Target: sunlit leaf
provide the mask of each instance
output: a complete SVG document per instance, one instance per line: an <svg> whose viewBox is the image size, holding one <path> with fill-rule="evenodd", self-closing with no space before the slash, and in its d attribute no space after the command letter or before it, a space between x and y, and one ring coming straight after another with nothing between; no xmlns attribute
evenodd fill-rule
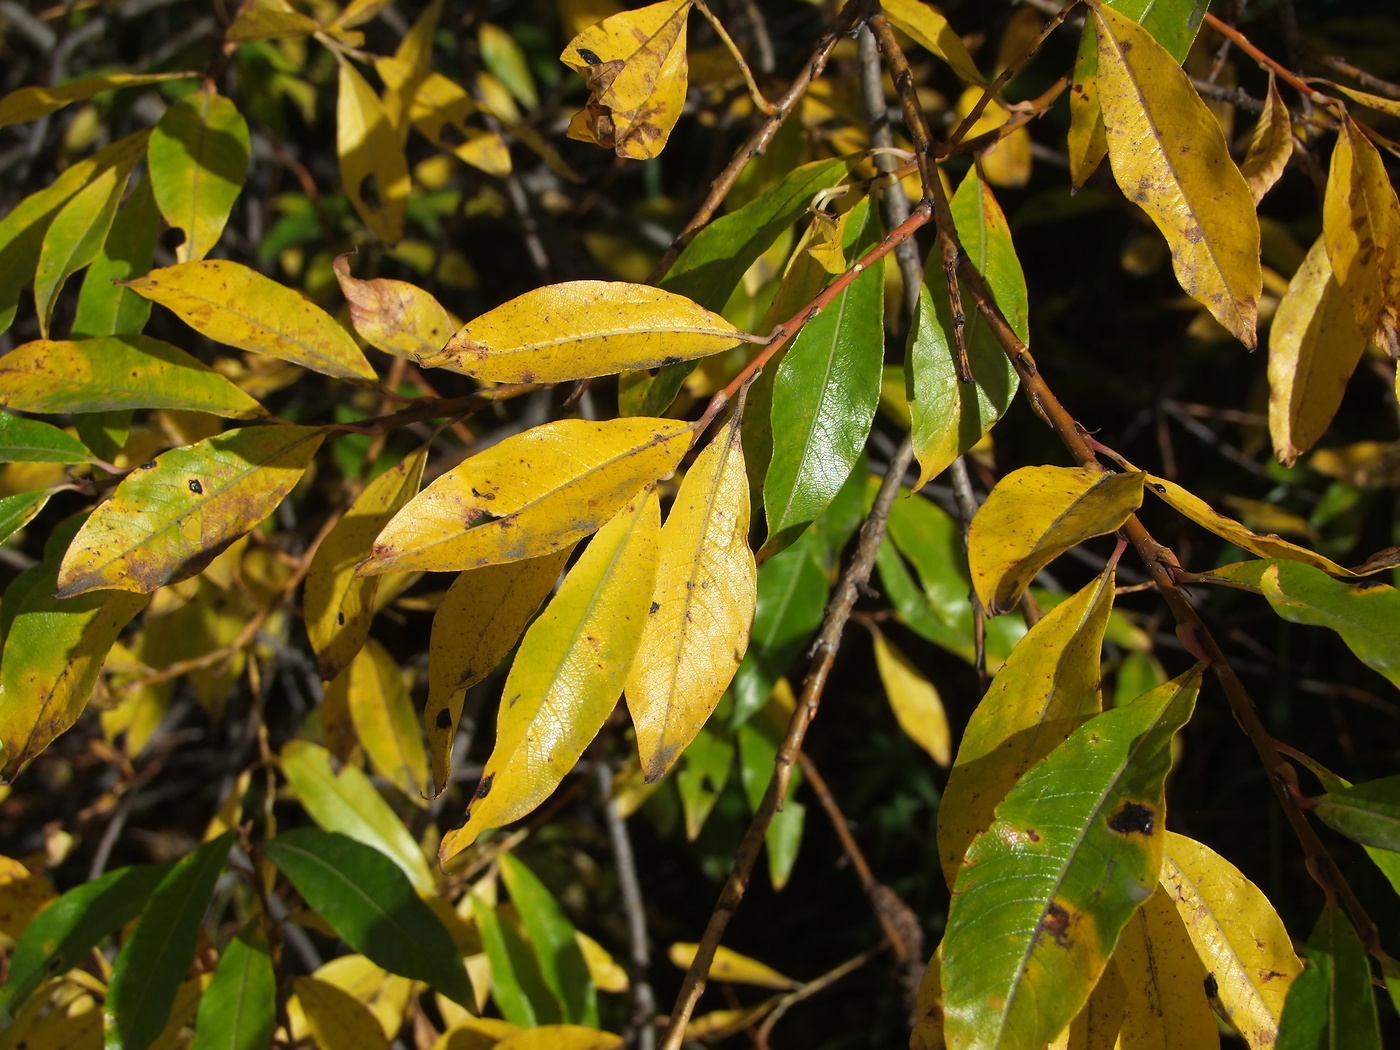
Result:
<svg viewBox="0 0 1400 1050"><path fill-rule="evenodd" d="M1330 791L1315 801L1314 811L1320 819L1347 837L1368 846L1400 853L1400 777L1387 777L1361 783L1339 790Z"/></svg>
<svg viewBox="0 0 1400 1050"><path fill-rule="evenodd" d="M1274 76L1271 71L1265 105L1253 132L1247 153L1240 167L1256 206L1282 175L1293 152L1293 135L1289 112L1278 91Z"/></svg>
<svg viewBox="0 0 1400 1050"><path fill-rule="evenodd" d="M939 766L947 768L952 760L950 732L945 710L935 687L915 666L912 661L877 630L873 635L877 669L896 718L904 732L930 755Z"/></svg>
<svg viewBox="0 0 1400 1050"><path fill-rule="evenodd" d="M389 1041L372 1012L352 995L330 983L313 977L299 976L293 978L292 989L318 1046L325 1050L389 1050Z"/></svg>
<svg viewBox="0 0 1400 1050"><path fill-rule="evenodd" d="M236 17L225 33L225 39L232 43L245 43L301 36L316 32L320 27L315 20L292 9L286 0L254 0L251 4L240 8Z"/></svg>
<svg viewBox="0 0 1400 1050"><path fill-rule="evenodd" d="M692 841L697 839L727 782L735 756L735 742L725 733L702 728L686 749L676 769L676 786L685 819L686 837Z"/></svg>
<svg viewBox="0 0 1400 1050"><path fill-rule="evenodd" d="M781 990L792 990L799 983L763 963L721 945L716 949L708 974L710 980L745 984ZM672 943L668 951L668 957L675 966L684 970L690 968L699 947L695 943Z"/></svg>
<svg viewBox="0 0 1400 1050"><path fill-rule="evenodd" d="M517 925L510 920L509 905L499 909L484 896L479 884L473 891L471 907L491 969L491 997L506 1020L523 1028L533 1029L540 1025L553 1024L561 1019L559 1005L543 981L538 961Z"/></svg>
<svg viewBox="0 0 1400 1050"><path fill-rule="evenodd" d="M1125 989L1126 1010L1118 1038L1120 1047L1160 1047L1164 1050L1208 1050L1221 1044L1208 992L1208 975L1168 891L1160 885L1124 926L1112 956Z"/></svg>
<svg viewBox="0 0 1400 1050"><path fill-rule="evenodd" d="M149 177L146 177L119 207L102 248L87 269L79 294L71 333L74 339L99 336L136 334L144 329L152 304L116 282L146 273L150 269L161 216L157 208Z"/></svg>
<svg viewBox="0 0 1400 1050"><path fill-rule="evenodd" d="M503 177L510 174L512 166L508 147L500 134L468 123L467 119L478 112L478 105L461 86L441 74L425 70L417 71L402 60L381 58L375 61L376 71L398 98L407 98L410 93L408 119L434 145L453 153L466 163L490 174Z"/></svg>
<svg viewBox="0 0 1400 1050"><path fill-rule="evenodd" d="M125 87L140 86L176 79L186 79L196 75L192 73L173 72L140 74L117 73L83 78L60 86L31 86L18 89L0 98L0 128L15 123L31 121L54 112L75 101L83 100L104 92Z"/></svg>
<svg viewBox="0 0 1400 1050"><path fill-rule="evenodd" d="M369 638L338 678L326 686L328 692L343 688L356 734L375 772L399 788L410 800L421 804L427 776L427 758L419 721L398 663L377 639Z"/></svg>
<svg viewBox="0 0 1400 1050"><path fill-rule="evenodd" d="M891 22L923 47L942 60L966 83L986 88L987 82L978 69L966 45L939 11L920 0L889 0L880 5Z"/></svg>
<svg viewBox="0 0 1400 1050"><path fill-rule="evenodd" d="M344 56L337 52L339 63L339 85L337 107L337 148L344 191L361 217L374 234L388 246L395 246L402 236L410 185L407 161L397 134L378 96Z"/></svg>
<svg viewBox="0 0 1400 1050"><path fill-rule="evenodd" d="M576 1025L542 1025L535 1028L515 1033L494 1044L496 1050L612 1050L623 1045L623 1039L613 1033Z"/></svg>
<svg viewBox="0 0 1400 1050"><path fill-rule="evenodd" d="M186 237L176 249L177 262L199 261L217 244L233 205L245 182L251 150L247 125L234 103L211 89L196 91L171 104L152 133L148 154L152 187L162 215Z"/></svg>
<svg viewBox="0 0 1400 1050"><path fill-rule="evenodd" d="M53 425L0 412L0 462L44 462L70 464L85 463L93 457L81 441Z"/></svg>
<svg viewBox="0 0 1400 1050"><path fill-rule="evenodd" d="M1329 627L1338 633L1357 657L1396 684L1400 686L1400 637L1394 628L1400 619L1400 591L1386 584L1372 583L1355 586L1332 579L1314 567L1296 562L1281 561L1264 571L1261 581L1263 593L1278 614L1293 622Z"/></svg>
<svg viewBox="0 0 1400 1050"><path fill-rule="evenodd" d="M351 320L358 334L377 349L412 361L439 353L451 337L455 327L448 313L429 292L406 282L382 278L359 280L350 275L348 255L339 255L334 262L334 272L348 303Z"/></svg>
<svg viewBox="0 0 1400 1050"><path fill-rule="evenodd" d="M20 493L0 498L0 543L27 524L41 511L53 493L53 489L39 489Z"/></svg>
<svg viewBox="0 0 1400 1050"><path fill-rule="evenodd" d="M545 982L560 1003L564 1020L596 1028L599 1022L596 994L585 960L576 940L574 928L558 902L534 873L512 854L506 853L501 856L501 876L529 936Z"/></svg>

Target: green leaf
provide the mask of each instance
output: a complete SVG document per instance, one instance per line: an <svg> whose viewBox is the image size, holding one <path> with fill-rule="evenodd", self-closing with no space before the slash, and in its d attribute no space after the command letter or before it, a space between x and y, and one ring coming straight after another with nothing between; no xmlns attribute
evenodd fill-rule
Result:
<svg viewBox="0 0 1400 1050"><path fill-rule="evenodd" d="M596 990L575 936L575 928L543 883L512 852L500 855L501 875L528 934L544 981L561 1006L564 1021L596 1028L599 1024Z"/></svg>
<svg viewBox="0 0 1400 1050"><path fill-rule="evenodd" d="M53 414L145 408L205 412L225 417L250 418L266 415L265 410L231 381L171 344L143 335L121 335L70 341L39 340L21 345L0 358L0 405L11 410Z"/></svg>
<svg viewBox="0 0 1400 1050"><path fill-rule="evenodd" d="M802 327L777 369L771 415L775 447L763 490L769 533L759 556L770 556L788 545L826 508L846 480L864 448L878 403L884 346L883 303L883 266L873 266L849 285L827 308ZM881 238L878 215L866 199L847 218L845 246L848 257L857 258Z"/></svg>
<svg viewBox="0 0 1400 1050"><path fill-rule="evenodd" d="M11 92L0 99L0 128L18 122L32 121L56 111L75 101L91 98L95 95L125 87L145 85L175 79L189 78L196 74L177 72L139 74L117 73L82 78L60 86L29 86Z"/></svg>
<svg viewBox="0 0 1400 1050"><path fill-rule="evenodd" d="M170 865L141 865L112 870L63 894L40 913L27 926L15 946L10 961L0 1012L12 1014L47 977L63 973L80 963L101 940L139 915L147 899L170 870Z"/></svg>
<svg viewBox="0 0 1400 1050"><path fill-rule="evenodd" d="M149 178L143 178L135 189L119 207L103 246L88 268L80 290L72 330L74 339L112 335L135 335L143 329L151 311L151 303L115 282L147 272L151 267L160 219Z"/></svg>
<svg viewBox="0 0 1400 1050"><path fill-rule="evenodd" d="M741 787L752 811L757 812L774 771L774 762L782 733L771 719L761 715L739 726L736 736ZM802 770L794 765L791 772L787 793L781 809L775 813L765 838L770 876L774 889L781 890L787 882L795 864L803 833L806 807L793 798L802 781Z"/></svg>
<svg viewBox="0 0 1400 1050"><path fill-rule="evenodd" d="M265 854L282 870L312 909L322 916L346 943L384 969L409 978L425 981L453 1001L470 1008L475 1002L460 955L447 930L417 894L397 864L387 856L344 835L304 827L281 834L264 845Z"/></svg>
<svg viewBox="0 0 1400 1050"><path fill-rule="evenodd" d="M152 134L148 153L151 181L161 213L172 226L183 230L186 239L175 249L178 262L198 261L216 245L246 178L250 152L249 128L233 102L212 90L212 82L206 82L206 87L170 104Z"/></svg>
<svg viewBox="0 0 1400 1050"><path fill-rule="evenodd" d="M52 488L23 492L0 498L0 543L23 527L39 513L53 493Z"/></svg>
<svg viewBox="0 0 1400 1050"><path fill-rule="evenodd" d="M260 933L254 929L246 929L225 946L212 980L200 1000L191 1050L267 1050L276 1021L276 977L268 950Z"/></svg>
<svg viewBox="0 0 1400 1050"><path fill-rule="evenodd" d="M735 750L733 741L725 734L702 728L683 753L676 775L678 791L685 819L687 839L693 841L697 838L726 784L734 758Z"/></svg>
<svg viewBox="0 0 1400 1050"><path fill-rule="evenodd" d="M1400 776L1392 776L1330 791L1316 800L1314 811L1319 818L1343 835L1365 845L1400 853Z"/></svg>
<svg viewBox="0 0 1400 1050"><path fill-rule="evenodd" d="M1321 915L1305 947L1306 968L1293 982L1282 1013L1275 1050L1378 1050L1382 1045L1368 959L1364 947L1347 917L1338 909L1329 907Z"/></svg>
<svg viewBox="0 0 1400 1050"><path fill-rule="evenodd" d="M1382 872L1398 894L1400 894L1400 855L1387 849L1382 849L1371 846L1364 846L1365 852ZM1320 780L1325 791L1331 793L1339 792L1351 787L1351 782L1335 774L1310 757L1295 750L1289 753L1301 762Z"/></svg>
<svg viewBox="0 0 1400 1050"><path fill-rule="evenodd" d="M1163 783L1171 764L1170 739L1191 714L1202 673L1200 666L1127 705L1093 717L1023 777L997 809L995 823L972 844L955 886L943 948L945 1035L949 1049L1041 1047L1063 1030L1088 999L1128 918L1152 894L1161 868L1165 833Z"/></svg>
<svg viewBox="0 0 1400 1050"><path fill-rule="evenodd" d="M551 1021L542 1013L551 1012L557 1022L558 1005L551 993L545 988L536 959L511 925L503 920L495 907L477 890L473 890L472 913L486 954L491 965L491 995L502 1016L512 1024L528 1029Z"/></svg>
<svg viewBox="0 0 1400 1050"><path fill-rule="evenodd" d="M165 876L146 902L141 918L116 959L104 1009L107 1022L106 1050L146 1050L163 1030L175 1000L176 991L193 961L200 926L235 836L231 830L184 856Z"/></svg>
<svg viewBox="0 0 1400 1050"><path fill-rule="evenodd" d="M87 462L93 457L82 442L56 427L43 422L0 413L0 462L38 462L72 464Z"/></svg>
<svg viewBox="0 0 1400 1050"><path fill-rule="evenodd" d="M1338 632L1356 657L1400 687L1400 634L1395 627L1400 621L1400 591L1389 585L1374 583L1351 585L1334 579L1318 569L1300 562L1281 561L1263 572L1260 587L1277 614L1292 622L1327 627Z"/></svg>

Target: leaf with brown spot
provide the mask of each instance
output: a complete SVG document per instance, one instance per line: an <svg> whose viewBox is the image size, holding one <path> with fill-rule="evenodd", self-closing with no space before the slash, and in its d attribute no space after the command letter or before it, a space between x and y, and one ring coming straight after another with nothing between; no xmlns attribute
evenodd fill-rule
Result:
<svg viewBox="0 0 1400 1050"><path fill-rule="evenodd" d="M427 759L417 713L410 699L403 672L397 662L379 642L370 637L337 679L327 686L327 691L344 690L355 732L375 772L396 786L415 805L424 805L423 789L427 778Z"/></svg>
<svg viewBox="0 0 1400 1050"><path fill-rule="evenodd" d="M388 246L396 245L402 236L410 187L408 167L403 147L378 95L340 52L335 52L339 63L339 84L337 104L337 149L343 188L355 209L373 233Z"/></svg>
<svg viewBox="0 0 1400 1050"><path fill-rule="evenodd" d="M1125 1013L1119 1038L1121 1047L1151 1047L1163 1050L1212 1050L1221 1044L1211 1004L1205 993L1207 972L1167 889L1160 885L1124 927L1113 955L1126 991Z"/></svg>
<svg viewBox="0 0 1400 1050"><path fill-rule="evenodd" d="M1282 175L1293 152L1293 138L1291 120L1288 110L1278 91L1272 71L1264 108L1253 132L1246 156L1241 165L1241 170L1256 206Z"/></svg>
<svg viewBox="0 0 1400 1050"><path fill-rule="evenodd" d="M357 333L369 343L383 352L414 361L438 353L447 343L456 327L447 311L432 294L408 282L381 278L363 281L350 275L349 254L337 256L333 265L335 274L348 303L351 321Z"/></svg>

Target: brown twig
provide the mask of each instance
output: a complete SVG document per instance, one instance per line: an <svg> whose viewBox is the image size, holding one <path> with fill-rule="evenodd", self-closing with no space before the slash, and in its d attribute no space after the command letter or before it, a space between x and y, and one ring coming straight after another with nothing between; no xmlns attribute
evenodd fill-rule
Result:
<svg viewBox="0 0 1400 1050"><path fill-rule="evenodd" d="M694 5L710 23L739 66L752 100L758 109L770 116L775 113L776 107L765 99L755 81L747 61L720 21L702 0L695 0Z"/></svg>
<svg viewBox="0 0 1400 1050"><path fill-rule="evenodd" d="M1315 104L1332 108L1338 104L1336 100L1315 91L1282 63L1268 55L1255 46L1241 32L1207 11L1202 22L1226 37L1263 67L1274 71L1277 76L1289 84L1306 98Z"/></svg>
<svg viewBox="0 0 1400 1050"><path fill-rule="evenodd" d="M861 530L856 552L829 602L802 693L775 758L774 771L762 801L747 830L678 995L662 1045L663 1050L680 1050L687 1024L702 993L717 948L727 926L742 899L774 814L786 795L790 775L810 723L814 719L844 629L862 587L867 585L902 476L913 460L912 442L907 437L892 459L873 506Z"/></svg>
<svg viewBox="0 0 1400 1050"><path fill-rule="evenodd" d="M1317 56L1317 61L1337 72L1355 79L1358 83L1372 91L1393 99L1400 99L1400 85L1383 79L1353 65L1339 56Z"/></svg>
<svg viewBox="0 0 1400 1050"><path fill-rule="evenodd" d="M878 945L861 953L782 997L760 1027L755 1037L755 1042L758 1050L767 1050L773 1027L792 1006L822 991L840 979L871 961L885 950L885 945Z"/></svg>

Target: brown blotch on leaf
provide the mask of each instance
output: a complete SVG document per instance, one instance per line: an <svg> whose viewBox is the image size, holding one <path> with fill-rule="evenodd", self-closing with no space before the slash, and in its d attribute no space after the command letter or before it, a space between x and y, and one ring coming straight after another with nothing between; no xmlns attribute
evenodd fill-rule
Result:
<svg viewBox="0 0 1400 1050"><path fill-rule="evenodd" d="M438 713L435 721L437 729L444 730L450 728L452 721L450 711L444 707Z"/></svg>
<svg viewBox="0 0 1400 1050"><path fill-rule="evenodd" d="M1207 973L1204 982L1204 988L1206 996L1210 999L1217 999L1219 990L1218 983L1213 973Z"/></svg>
<svg viewBox="0 0 1400 1050"><path fill-rule="evenodd" d="M197 495L203 495L203 490L202 485L200 481L196 479L190 479L188 486L191 492Z"/></svg>
<svg viewBox="0 0 1400 1050"><path fill-rule="evenodd" d="M343 611L337 613L337 626L344 626L346 621L345 620L345 615Z"/></svg>
<svg viewBox="0 0 1400 1050"><path fill-rule="evenodd" d="M1068 931L1071 924L1071 917L1068 911L1057 903L1051 902L1048 906L1039 924L1038 933L1047 933L1055 944L1062 948L1070 948L1073 942L1068 938Z"/></svg>
<svg viewBox="0 0 1400 1050"><path fill-rule="evenodd" d="M483 778L478 787L474 797L477 799L483 799L487 797L491 790L494 778L494 774L489 774Z"/></svg>
<svg viewBox="0 0 1400 1050"><path fill-rule="evenodd" d="M1151 808L1132 802L1124 802L1108 820L1108 827L1117 833L1124 834L1138 833L1148 835L1152 833L1155 821L1155 813Z"/></svg>

